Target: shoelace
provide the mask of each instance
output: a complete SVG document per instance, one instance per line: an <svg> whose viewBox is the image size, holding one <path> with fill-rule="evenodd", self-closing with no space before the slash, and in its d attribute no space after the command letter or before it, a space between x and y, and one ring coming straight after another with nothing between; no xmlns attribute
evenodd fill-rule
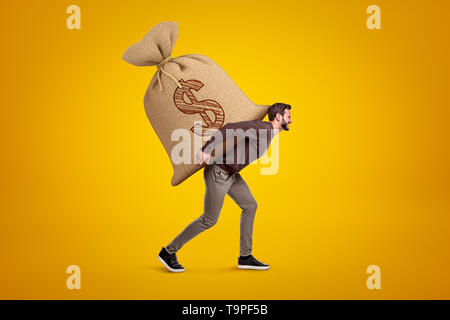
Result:
<svg viewBox="0 0 450 320"><path fill-rule="evenodd" d="M250 260L257 265L261 265L261 266L265 265L265 264L259 261L255 258L252 256L251 255Z"/></svg>
<svg viewBox="0 0 450 320"><path fill-rule="evenodd" d="M261 263L252 256L250 257L250 261L256 264L257 264Z"/></svg>
<svg viewBox="0 0 450 320"><path fill-rule="evenodd" d="M169 262L172 262L170 263L176 266L180 265L179 264L177 260L177 258L175 254L171 254L173 255L169 255Z"/></svg>

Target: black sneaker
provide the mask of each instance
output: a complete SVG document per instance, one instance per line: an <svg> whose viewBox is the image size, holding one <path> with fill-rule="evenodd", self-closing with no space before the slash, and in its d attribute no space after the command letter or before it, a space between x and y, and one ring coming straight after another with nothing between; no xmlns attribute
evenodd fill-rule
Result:
<svg viewBox="0 0 450 320"><path fill-rule="evenodd" d="M163 247L160 252L158 256L158 259L169 271L174 272L184 272L185 269L178 263L177 258L175 253L171 254L170 254L166 251L164 247Z"/></svg>
<svg viewBox="0 0 450 320"><path fill-rule="evenodd" d="M262 263L255 258L251 255L243 257L241 255L238 259L238 268L241 269L246 269L261 270L265 270L269 269L269 265Z"/></svg>

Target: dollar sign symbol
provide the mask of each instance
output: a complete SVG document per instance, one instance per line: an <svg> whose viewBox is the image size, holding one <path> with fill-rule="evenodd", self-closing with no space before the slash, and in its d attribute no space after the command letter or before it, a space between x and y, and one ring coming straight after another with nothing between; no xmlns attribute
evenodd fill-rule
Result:
<svg viewBox="0 0 450 320"><path fill-rule="evenodd" d="M173 99L176 106L181 112L188 114L200 114L203 120L206 125L197 126L192 127L191 131L199 135L203 135L207 136L213 134L212 129L219 129L223 125L225 114L223 109L220 104L216 101L208 99L206 100L197 101L191 90L199 91L204 85L201 81L192 79L185 81L182 79L178 81L182 86L181 88L177 87L174 93ZM210 118L206 111L210 111L214 113L214 121ZM190 103L185 102L183 97L184 93L188 98Z"/></svg>

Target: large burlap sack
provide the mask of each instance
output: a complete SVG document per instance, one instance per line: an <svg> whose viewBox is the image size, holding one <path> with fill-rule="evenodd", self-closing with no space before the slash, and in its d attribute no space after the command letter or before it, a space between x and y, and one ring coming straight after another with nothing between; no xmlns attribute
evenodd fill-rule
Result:
<svg viewBox="0 0 450 320"><path fill-rule="evenodd" d="M196 134L204 137L200 147L204 144L209 136L228 122L235 122L258 119L262 120L267 113L269 105L255 105L233 81L220 66L208 57L198 54L191 54L179 56L175 58L171 57L172 51L178 36L178 22L162 22L152 28L141 41L128 48L123 56L123 60L137 66L157 66L157 70L152 79L144 97L144 104L146 113L151 124L162 143L171 160L174 171L171 183L175 187L201 168L193 162L198 150L194 150L194 142L191 143L191 161L187 163L175 164L171 157L172 150L180 141L172 141L172 134L176 129L185 128L190 134L193 142ZM201 121L202 125L194 128L194 121Z"/></svg>

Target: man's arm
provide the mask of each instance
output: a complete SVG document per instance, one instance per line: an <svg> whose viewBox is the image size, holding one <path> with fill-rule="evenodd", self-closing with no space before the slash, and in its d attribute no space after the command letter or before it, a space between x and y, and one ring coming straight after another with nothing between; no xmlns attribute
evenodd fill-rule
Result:
<svg viewBox="0 0 450 320"><path fill-rule="evenodd" d="M227 134L227 129L237 130L241 128L243 134L247 129L254 129L256 132L258 128L255 126L254 121L242 121L240 122L228 123L216 131L201 149L205 153L209 154L212 149L218 144L224 142L229 138L235 136L238 131L234 131L228 130L229 131ZM254 138L253 135L249 135L248 138Z"/></svg>
<svg viewBox="0 0 450 320"><path fill-rule="evenodd" d="M209 164L210 162L211 157L210 153L213 148L218 144L222 142L224 137L226 133L226 129L228 128L230 124L229 123L220 128L214 133L197 154L195 160L199 167L201 167L204 163Z"/></svg>
<svg viewBox="0 0 450 320"><path fill-rule="evenodd" d="M235 130L241 129L244 133L246 129L254 129L253 121L241 121L243 122L228 123L216 131L205 144L201 149L201 150L197 156L197 160L201 166L205 162L209 164L210 157L211 157L210 153L212 149L214 149L217 145L221 144L223 149L224 144L226 143L227 139L232 138L234 141L235 134ZM214 156L217 157L217 154Z"/></svg>
<svg viewBox="0 0 450 320"><path fill-rule="evenodd" d="M210 154L211 150L218 144L224 142L226 139L226 129L230 129L230 127L234 124L230 123L228 123L222 127L215 132L205 144L201 149L201 151L207 154Z"/></svg>

